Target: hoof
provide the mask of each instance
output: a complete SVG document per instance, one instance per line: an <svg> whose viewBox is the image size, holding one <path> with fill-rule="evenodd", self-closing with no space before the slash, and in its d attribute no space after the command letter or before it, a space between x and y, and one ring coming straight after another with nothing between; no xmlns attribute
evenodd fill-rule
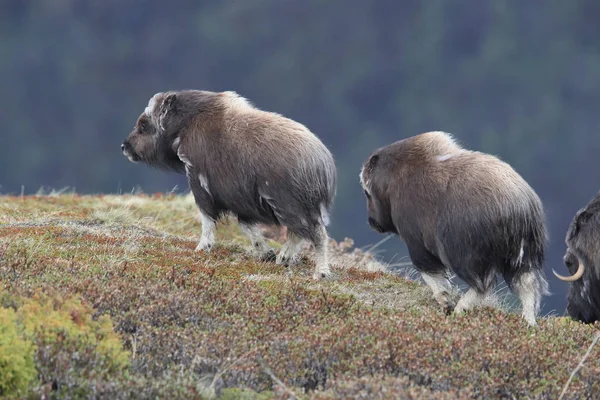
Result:
<svg viewBox="0 0 600 400"><path fill-rule="evenodd" d="M274 262L276 259L276 255L274 251L272 250L270 250L265 253L264 253L259 256L259 259L264 262Z"/></svg>
<svg viewBox="0 0 600 400"><path fill-rule="evenodd" d="M290 257L286 255L281 255L281 252L280 254L276 259L276 264L281 265L288 267L291 267L299 264L300 262L300 257L294 256Z"/></svg>
<svg viewBox="0 0 600 400"><path fill-rule="evenodd" d="M316 280L320 280L328 278L332 275L331 272L332 271L327 270L325 271L316 271L313 275L313 279Z"/></svg>
<svg viewBox="0 0 600 400"><path fill-rule="evenodd" d="M194 250L200 252L198 251L210 252L213 248L214 247L212 243L204 243L201 241Z"/></svg>
<svg viewBox="0 0 600 400"><path fill-rule="evenodd" d="M445 315L451 315L454 311L456 314L457 310L457 305L450 300L450 296L447 292L443 292L438 295L435 299L441 307ZM462 309L461 312L463 311Z"/></svg>

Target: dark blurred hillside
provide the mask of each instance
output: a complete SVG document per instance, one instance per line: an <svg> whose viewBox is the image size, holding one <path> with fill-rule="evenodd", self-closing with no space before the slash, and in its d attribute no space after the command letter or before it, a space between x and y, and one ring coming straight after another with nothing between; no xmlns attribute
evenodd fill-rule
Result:
<svg viewBox="0 0 600 400"><path fill-rule="evenodd" d="M462 0L401 1L315 0L176 0L100 1L64 0L44 1L4 0L0 2L0 122L0 192L36 192L41 186L74 187L79 193L129 191L137 185L147 192L187 189L185 178L130 164L118 148L149 99L158 90L192 88L236 91L262 108L281 113L304 123L318 135L335 154L339 170L339 193L331 231L334 238L353 237L359 246L377 242L382 238L369 230L358 175L362 161L377 147L427 130L449 130L467 147L494 153L513 165L540 194L548 212L552 240L547 266L565 272L562 262L565 229L574 214L600 187L598 162L600 109L600 3L592 0L535 2ZM550 277L555 296L547 299L545 310L563 312L565 285ZM403 246L395 238L384 245L388 259L406 256Z"/></svg>

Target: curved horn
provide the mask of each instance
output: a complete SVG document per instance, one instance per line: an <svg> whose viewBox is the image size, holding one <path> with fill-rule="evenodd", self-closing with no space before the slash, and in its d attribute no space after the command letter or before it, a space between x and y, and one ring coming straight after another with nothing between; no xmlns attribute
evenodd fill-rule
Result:
<svg viewBox="0 0 600 400"><path fill-rule="evenodd" d="M570 282L576 281L577 280L583 275L585 268L584 264L579 259L578 262L579 260L578 269L575 274L569 277L565 276L562 276L558 274L553 270L554 275L559 279L563 281Z"/></svg>

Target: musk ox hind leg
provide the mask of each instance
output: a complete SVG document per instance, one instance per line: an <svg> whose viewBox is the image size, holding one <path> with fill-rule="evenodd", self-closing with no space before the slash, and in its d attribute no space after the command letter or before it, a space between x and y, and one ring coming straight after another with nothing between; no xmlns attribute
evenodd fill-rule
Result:
<svg viewBox="0 0 600 400"><path fill-rule="evenodd" d="M253 257L261 261L275 261L275 254L274 250L269 247L260 229L256 224L240 221L239 225L243 233L250 239L252 246L252 253Z"/></svg>
<svg viewBox="0 0 600 400"><path fill-rule="evenodd" d="M426 249L424 245L419 241L406 240L409 255L414 266L420 273L425 283L429 286L433 293L433 297L448 315L454 307L453 302L451 298L452 288L447 269L443 264L439 258Z"/></svg>
<svg viewBox="0 0 600 400"><path fill-rule="evenodd" d="M536 317L541 307L541 300L542 296L549 293L549 288L543 272L538 269L532 269L518 275L513 281L514 289L522 304L522 313L523 317L531 327L536 325Z"/></svg>
<svg viewBox="0 0 600 400"><path fill-rule="evenodd" d="M301 258L300 255L300 247L304 240L304 239L290 231L289 230L287 239L276 258L276 264L280 265L284 265L290 267L295 265L299 263Z"/></svg>
<svg viewBox="0 0 600 400"><path fill-rule="evenodd" d="M316 261L315 270L313 274L313 279L317 280L331 276L329 262L328 245L329 237L325 226L319 224L315 228L313 243L314 243L316 255L315 260Z"/></svg>

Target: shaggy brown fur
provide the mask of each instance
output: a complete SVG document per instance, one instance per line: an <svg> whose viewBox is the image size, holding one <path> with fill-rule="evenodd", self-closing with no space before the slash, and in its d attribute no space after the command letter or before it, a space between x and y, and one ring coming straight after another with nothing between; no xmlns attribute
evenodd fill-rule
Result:
<svg viewBox="0 0 600 400"><path fill-rule="evenodd" d="M361 172L361 181L366 194L370 225L379 232L398 234L407 245L412 262L432 289L437 300L450 309L448 272L453 271L471 287L454 308L457 313L480 303L489 293L498 273L502 274L509 286L516 290L523 304L524 318L533 325L539 309L542 295L548 293L548 287L542 267L547 238L545 217L541 201L531 187L508 164L491 155L464 149L453 140L452 136L444 132L427 132L376 150L366 161Z"/></svg>
<svg viewBox="0 0 600 400"><path fill-rule="evenodd" d="M133 162L140 161L152 166L186 174L200 212L202 221L202 236L196 250L210 251L214 243L214 229L216 221L224 214L231 213L237 216L241 227L251 240L257 257L267 260L275 254L268 246L257 224L280 225L288 227L288 240L276 259L276 263L290 265L298 263L300 246L305 239L315 245L317 264L314 276L318 278L330 274L327 252L328 235L326 229L336 190L336 169L332 155L319 139L302 124L275 113L260 110L234 92L215 92L192 90L158 93L152 97L128 138L122 145L123 152Z"/></svg>

